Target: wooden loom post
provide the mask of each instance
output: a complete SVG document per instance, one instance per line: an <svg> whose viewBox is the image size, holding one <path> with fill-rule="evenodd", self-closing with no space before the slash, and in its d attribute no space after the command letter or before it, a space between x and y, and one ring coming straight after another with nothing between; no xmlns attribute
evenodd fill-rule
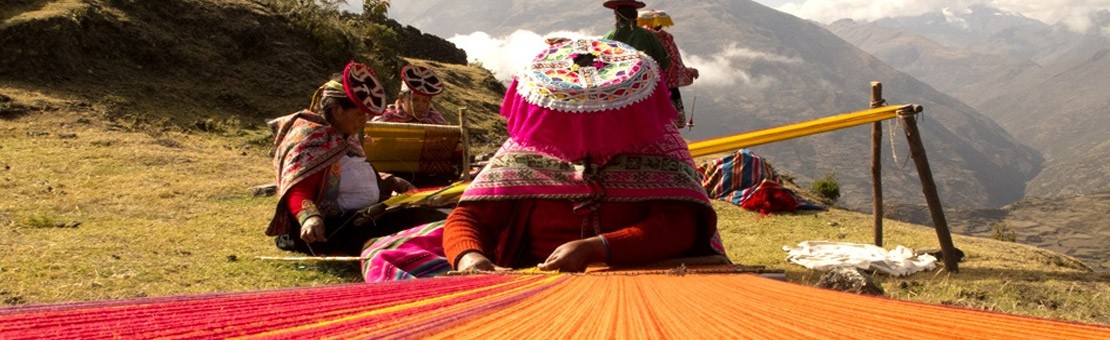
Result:
<svg viewBox="0 0 1110 340"><path fill-rule="evenodd" d="M898 117L902 122L907 138L912 157L919 175L923 190L934 225L942 251L944 264L947 270L954 273L958 272L957 256L942 208L936 185L934 181L916 121L916 114L921 112L921 107L916 105L898 112Z"/></svg>
<svg viewBox="0 0 1110 340"><path fill-rule="evenodd" d="M883 247L883 218L884 214L883 205L883 197L881 177L882 124L881 121L872 123L872 128L871 132L872 142L871 168L873 200L873 218L874 240L875 246ZM882 106L886 103L882 98L882 84L879 82L871 82L871 97L870 108L877 108Z"/></svg>
<svg viewBox="0 0 1110 340"><path fill-rule="evenodd" d="M469 141L466 120L466 107L459 107L459 117L460 139L462 146L462 166L460 178L461 180L466 181L470 180L470 164Z"/></svg>

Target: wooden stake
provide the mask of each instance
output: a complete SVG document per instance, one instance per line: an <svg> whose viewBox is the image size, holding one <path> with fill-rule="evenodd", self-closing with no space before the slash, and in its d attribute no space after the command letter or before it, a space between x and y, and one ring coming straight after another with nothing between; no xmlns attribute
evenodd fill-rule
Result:
<svg viewBox="0 0 1110 340"><path fill-rule="evenodd" d="M470 164L469 141L466 120L466 107L459 107L459 126L461 134L462 154L462 173L460 176L460 180L465 181L470 181Z"/></svg>
<svg viewBox="0 0 1110 340"><path fill-rule="evenodd" d="M916 121L916 114L921 112L921 107L914 105L911 109L899 111L898 116L902 123L909 143L910 151L920 178L922 188L938 238L941 247L946 270L953 273L959 272L956 253L942 208L937 190Z"/></svg>
<svg viewBox="0 0 1110 340"><path fill-rule="evenodd" d="M874 122L872 125L872 157L871 168L873 200L873 218L874 240L875 246L883 247L883 218L884 214L883 205L883 197L881 176L882 126L882 122ZM882 84L879 82L871 82L871 99L870 108L877 108L883 106L885 101L882 97Z"/></svg>

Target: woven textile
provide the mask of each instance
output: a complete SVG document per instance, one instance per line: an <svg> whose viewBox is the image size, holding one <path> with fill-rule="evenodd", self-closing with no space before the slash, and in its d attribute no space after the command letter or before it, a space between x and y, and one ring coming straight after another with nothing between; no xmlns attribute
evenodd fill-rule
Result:
<svg viewBox="0 0 1110 340"><path fill-rule="evenodd" d="M684 63L679 50L672 35L668 32L664 30L656 30L648 29L659 38L661 44L666 52L670 57L670 63L668 67L662 70L663 77L668 88L674 88L687 86L692 84L694 79L693 75L694 69L687 68Z"/></svg>
<svg viewBox="0 0 1110 340"><path fill-rule="evenodd" d="M703 186L711 198L729 202L751 210L766 214L783 211L794 211L798 209L823 210L824 208L803 200L792 191L781 186L778 176L771 165L747 149L740 149L730 155L705 162L698 168Z"/></svg>
<svg viewBox="0 0 1110 340"><path fill-rule="evenodd" d="M383 122L371 122L366 127L363 147L366 151L367 158L379 172L410 172L430 174L458 174L462 163L461 132L458 126Z"/></svg>
<svg viewBox="0 0 1110 340"><path fill-rule="evenodd" d="M366 282L378 282L395 281L438 276L451 270L450 263L445 259L442 238L444 221L438 221L422 225L390 235L369 240L362 253L362 272Z"/></svg>
<svg viewBox="0 0 1110 340"><path fill-rule="evenodd" d="M617 156L600 168L593 164L562 160L517 143L513 139L508 139L464 192L462 201L530 198L583 200L596 199L615 201L639 201L653 199L670 199L691 201L709 205L709 200L701 186L690 156L676 135L669 135L658 143L637 153Z"/></svg>
<svg viewBox="0 0 1110 340"><path fill-rule="evenodd" d="M411 114L402 110L398 105L388 105L382 115L372 118L372 121L377 122L407 123L420 124L450 125L450 124L441 113L430 107L421 118L416 118Z"/></svg>
<svg viewBox="0 0 1110 340"><path fill-rule="evenodd" d="M28 306L0 309L0 339L54 338L352 338L654 338L695 338L699 339L768 338L796 339L807 338L881 338L1110 339L1110 327L1055 321L974 310L901 301L812 288L747 274L649 273L634 275L606 274L508 275L483 275L253 292L155 298L121 301Z"/></svg>

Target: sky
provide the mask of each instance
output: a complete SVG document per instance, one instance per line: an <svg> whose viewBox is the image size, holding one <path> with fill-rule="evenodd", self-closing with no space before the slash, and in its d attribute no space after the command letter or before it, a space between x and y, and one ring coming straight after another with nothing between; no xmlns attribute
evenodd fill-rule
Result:
<svg viewBox="0 0 1110 340"><path fill-rule="evenodd" d="M961 10L972 4L985 4L1007 12L1012 12L1050 24L1062 23L1077 31L1087 31L1091 29L1105 29L1093 27L1090 16L1093 11L1110 10L1110 0L755 0L758 2L781 11L806 19L827 23L844 18L867 21L894 16L910 16L947 9Z"/></svg>

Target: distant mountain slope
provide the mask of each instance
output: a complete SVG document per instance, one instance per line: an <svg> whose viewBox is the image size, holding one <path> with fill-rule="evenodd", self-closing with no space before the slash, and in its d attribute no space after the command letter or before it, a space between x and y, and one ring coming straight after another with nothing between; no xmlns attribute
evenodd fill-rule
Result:
<svg viewBox="0 0 1110 340"><path fill-rule="evenodd" d="M859 23L846 19L831 23L827 28L839 37L868 52L896 69L905 72L943 92L966 102L981 100L984 95L991 94L1001 85L1007 84L1020 74L1028 70L1038 68L1037 64L1027 59L1019 59L1003 55L977 53L962 49L943 45L904 28L891 28L872 23Z"/></svg>
<svg viewBox="0 0 1110 340"><path fill-rule="evenodd" d="M1110 130L1110 48L1085 59L1032 70L1019 76L1009 86L1000 88L979 105L984 113L993 117L1016 137L1043 152L1046 162L1043 171L1028 184L1027 195L1034 197L1053 197L1098 192L1110 189Z"/></svg>
<svg viewBox="0 0 1110 340"><path fill-rule="evenodd" d="M1046 160L1043 171L1027 184L1026 195L1033 197L1057 197L1110 190L1110 179L1104 175L1110 172L1110 108L1110 46L1077 60L1061 61L1042 66L1002 55L976 53L961 48L942 45L920 35L915 31L928 32L936 27L890 28L874 23L859 24L843 19L828 26L832 32L903 71L909 73L962 100L996 121L1017 139L1041 152ZM1048 26L1027 19L1002 16L1012 22L1014 31L1027 31ZM1028 45L1030 51L1055 45L1042 41L1039 46ZM1045 50L1034 54L1045 55L1061 51ZM973 34L965 32L969 40L974 38ZM977 21L969 20L965 25L973 25ZM1047 36L1043 39L1049 40L1060 37ZM986 30L968 27L969 31ZM903 18L907 22L918 22Z"/></svg>
<svg viewBox="0 0 1110 340"><path fill-rule="evenodd" d="M965 11L942 11L907 17L886 18L874 21L874 24L885 27L906 29L922 35L943 45L962 49L981 54L1002 55L1018 59L1030 59L1042 65L1087 58L1101 50L1110 46L1110 38L1102 32L1077 33L1060 24L1051 25L1013 13L1008 13L986 5L972 5ZM1110 9L1091 14L1096 23L1104 23L1110 20Z"/></svg>
<svg viewBox="0 0 1110 340"><path fill-rule="evenodd" d="M1017 143L1006 132L968 106L888 66L817 25L749 1L656 1L650 5L667 10L678 23L672 30L689 63L700 67L707 76L682 91L688 105L697 96L695 119L697 127L685 134L691 141L790 123L866 108L869 101L869 81L882 81L890 103L921 103L926 109L921 126L945 204L980 206L1000 205L1019 199L1023 194L1023 183L1039 171L1040 158L1034 151ZM433 0L417 2L395 2L390 14L399 21L445 37L481 31L504 37L519 29L544 34L555 31L583 31L599 35L611 28L614 15L599 4L568 0L550 1L499 0L476 2ZM850 207L866 207L869 200L869 128L858 128L754 148L767 157L778 167L795 174L804 181L834 171L843 184L842 203ZM884 182L889 200L922 202L918 179L911 166L901 170L890 157L890 146L886 145ZM909 156L899 131L897 153L902 161Z"/></svg>

